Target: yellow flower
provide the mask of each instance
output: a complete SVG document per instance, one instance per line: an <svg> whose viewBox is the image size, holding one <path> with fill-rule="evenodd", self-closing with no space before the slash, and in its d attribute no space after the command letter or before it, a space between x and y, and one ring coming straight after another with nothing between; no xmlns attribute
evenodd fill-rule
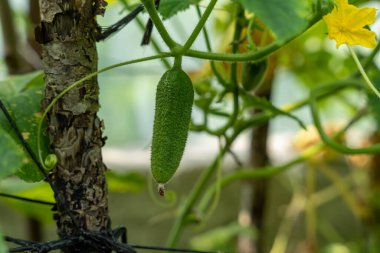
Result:
<svg viewBox="0 0 380 253"><path fill-rule="evenodd" d="M374 32L362 27L374 23L376 15L376 9L367 7L359 8L353 5L348 4L348 0L336 0L336 5L332 11L328 14L323 17L328 29L328 35L330 39L335 39L337 43L337 49L341 44L356 45L360 45L366 47L371 48L375 47L376 43L375 38L376 34Z"/></svg>

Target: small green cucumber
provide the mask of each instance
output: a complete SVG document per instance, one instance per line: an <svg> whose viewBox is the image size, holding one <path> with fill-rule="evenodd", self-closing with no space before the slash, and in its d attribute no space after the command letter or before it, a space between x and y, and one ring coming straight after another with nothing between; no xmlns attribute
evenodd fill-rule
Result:
<svg viewBox="0 0 380 253"><path fill-rule="evenodd" d="M268 67L268 61L269 60L265 59L264 60L257 62L244 62L243 64L242 81L242 86L246 91L250 91L254 90L259 87L262 83L266 75Z"/></svg>
<svg viewBox="0 0 380 253"><path fill-rule="evenodd" d="M166 72L164 74L159 82L156 92L156 99L153 132L151 151L151 170L153 177L159 185L159 191L162 196L164 192L163 185L170 180L178 168L183 155L187 139L190 121L191 121L191 114L194 97L194 92L192 82L186 73L178 67L174 67Z"/></svg>

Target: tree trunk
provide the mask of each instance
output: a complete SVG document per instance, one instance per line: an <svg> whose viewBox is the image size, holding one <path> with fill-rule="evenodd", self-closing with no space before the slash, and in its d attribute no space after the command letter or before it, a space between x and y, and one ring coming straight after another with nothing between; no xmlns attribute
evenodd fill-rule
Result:
<svg viewBox="0 0 380 253"><path fill-rule="evenodd" d="M251 180L244 183L241 189L241 206L239 214L239 221L242 226L253 226L257 231L257 237L254 241L250 238L246 236L240 236L238 239L238 251L241 253L261 253L265 252L264 246L266 237L264 222L265 214L265 210L267 203L267 194L270 179L260 179L256 180ZM250 146L250 164L254 170L262 168L270 164L267 148L267 143L269 131L269 122L254 127L252 130ZM267 99L270 102L271 97L275 66L276 66L276 58L273 56L269 58L269 63L268 71L262 84L255 93L256 96ZM258 109L253 111L253 115L262 112Z"/></svg>
<svg viewBox="0 0 380 253"><path fill-rule="evenodd" d="M52 172L51 177L55 186L63 198L56 197L58 212L56 216L59 237L74 236L79 234L80 230L97 231L104 231L109 227L107 192L105 177L106 168L102 161L101 147L106 143L102 133L103 124L97 116L99 105L98 99L99 89L96 76L73 89L61 98L53 107L47 115L47 132L50 138L51 148L58 159L56 167ZM91 73L97 71L97 54L95 40L97 28L95 16L104 12L104 2L100 0L40 0L41 25L36 28L36 38L42 46L42 62L45 75L45 96L42 102L43 109L62 91L74 82ZM73 249L66 249L67 252L95 252L90 249L77 247ZM64 209L68 208L69 213Z"/></svg>
<svg viewBox="0 0 380 253"><path fill-rule="evenodd" d="M265 236L264 225L264 219L267 196L268 180L266 179L262 179L258 180L254 180L244 183L241 190L241 209L239 215L239 220L242 225L245 226L251 225L255 227L258 232L254 243L251 238L244 236L239 237L239 245L238 243L239 252L244 253L264 253L264 245ZM265 123L256 127L252 130L251 145L251 166L255 169L267 166L269 161L267 150L267 140L269 127L269 123ZM265 95L269 100L270 91Z"/></svg>

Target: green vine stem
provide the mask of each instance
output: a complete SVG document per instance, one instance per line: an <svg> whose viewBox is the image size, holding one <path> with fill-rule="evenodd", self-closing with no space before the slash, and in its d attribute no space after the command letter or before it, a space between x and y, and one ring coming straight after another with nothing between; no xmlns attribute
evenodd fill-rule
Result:
<svg viewBox="0 0 380 253"><path fill-rule="evenodd" d="M248 43L248 49L251 50L256 51L257 49L255 43L252 38L252 31L256 20L256 16L254 13L253 15L250 19L247 28L247 32L246 36Z"/></svg>
<svg viewBox="0 0 380 253"><path fill-rule="evenodd" d="M230 54L225 53L203 52L204 51L193 50L189 49L184 55L186 56L204 59L220 61L231 61L235 62L248 61L258 61L273 53L296 37L283 42L276 41L267 46L260 48L255 51L251 51L243 53L239 53L235 54L229 53Z"/></svg>
<svg viewBox="0 0 380 253"><path fill-rule="evenodd" d="M144 6L157 30L161 36L167 46L171 49L173 49L177 44L171 37L165 27L160 17L159 16L157 11L152 0L141 0L141 1Z"/></svg>
<svg viewBox="0 0 380 253"><path fill-rule="evenodd" d="M118 67L125 66L131 64L157 59L160 59L173 56L169 53L162 53L157 55L156 55L123 62L106 67L96 72L94 72L86 76L75 82L62 91L61 93L56 96L46 108L41 117L38 123L37 134L37 150L39 158L39 159L45 170L47 170L42 156L41 143L41 139L42 125L45 118L47 114L58 100L68 92L75 87L81 84L85 81L99 74Z"/></svg>
<svg viewBox="0 0 380 253"><path fill-rule="evenodd" d="M217 69L215 63L215 61L210 61L211 69L213 73L218 81L222 86L227 87L231 85L225 80L224 79ZM212 52L212 48L211 45L207 28L204 25L203 30L204 38L206 45L207 50L208 52ZM200 9L198 4L196 7L196 10L199 18L203 17Z"/></svg>
<svg viewBox="0 0 380 253"><path fill-rule="evenodd" d="M270 177L276 175L285 171L291 168L300 163L305 162L325 148L328 144L321 142L310 147L304 151L296 158L290 161L278 166L271 166L260 168L256 170L252 170L251 168L242 168L239 170L231 173L222 177L221 184L222 189L231 183L232 183L238 180L253 179L258 179ZM200 202L199 207L200 212L204 212L211 200L216 190L217 185L211 185L208 189ZM336 133L333 138L338 138L345 132L364 115L360 111L351 121L346 124L346 126Z"/></svg>
<svg viewBox="0 0 380 253"><path fill-rule="evenodd" d="M150 39L150 42L153 48L156 52L157 53L161 53L162 51L156 39L152 36ZM142 31L145 30L145 25L140 16L136 16L135 20L137 24ZM170 69L171 67L171 65L167 58L162 58L162 62L166 68L166 69ZM132 10L131 6L129 5L124 1L119 1L124 5L125 9L130 10L128 11Z"/></svg>
<svg viewBox="0 0 380 253"><path fill-rule="evenodd" d="M209 134L219 136L224 135L229 128L234 125L238 116L239 110L239 89L237 77L237 62L232 62L231 65L230 82L232 86L233 96L233 111L231 115L226 124L219 129L215 130L209 129L206 125L206 130ZM240 4L236 4L236 8L235 12L236 20L234 35L232 43L232 53L237 53L239 48L239 44L242 31L243 28L241 24L241 20L244 16L244 10Z"/></svg>
<svg viewBox="0 0 380 253"><path fill-rule="evenodd" d="M207 223L207 222L211 217L214 212L217 208L219 203L222 187L221 181L222 177L222 161L223 157L221 156L220 156L222 148L221 143L221 139L219 142L220 145L219 150L219 154L216 159L217 159L216 168L217 173L216 174L216 187L215 194L212 196L214 197L212 201L210 199L211 204L209 208L207 214L205 211L201 213L204 214L201 218L201 224L199 225L199 229L202 229Z"/></svg>
<svg viewBox="0 0 380 253"><path fill-rule="evenodd" d="M178 211L178 215L172 227L167 243L169 247L174 246L178 240L185 224L186 218L190 213L194 205L198 200L211 177L217 169L217 157L209 166L206 170L203 171L189 195L188 197ZM268 167L264 169L254 170L242 170L226 176L222 178L221 185L222 188L227 185L237 180L252 178L262 178L271 176L282 172L293 166L302 162L316 154L325 146L321 143L308 149L301 154L301 156L289 162L277 167ZM229 150L235 139L245 130L255 125L263 123L267 121L273 117L272 113L264 112L255 115L248 121L236 126L232 135L228 137L226 146L217 155L223 157L225 153ZM333 88L322 94L315 94L315 99L322 99L352 85L352 86L361 84L356 79L350 79L350 80L331 82L324 84ZM301 108L309 103L309 99L305 99L287 106L282 110L289 112ZM211 199L215 192L215 187L210 189L202 196Z"/></svg>
<svg viewBox="0 0 380 253"><path fill-rule="evenodd" d="M322 86L314 89L310 94L310 106L311 112L315 127L316 127L322 140L329 146L334 149L344 154L371 154L380 152L380 144L375 144L369 147L359 148L351 148L344 145L338 143L328 136L324 130L321 123L319 116L318 108L316 102L316 96L323 94L323 92L329 92L330 94L330 89L335 87ZM335 84L338 86L342 86L344 85L358 88L362 88L356 84L357 85L343 84Z"/></svg>
<svg viewBox="0 0 380 253"><path fill-rule="evenodd" d="M250 168L242 168L235 172L229 174L222 177L221 184L222 189L223 188L234 182L239 180L252 179L260 179L274 176L283 172L291 168L300 163L304 162L314 156L322 150L325 146L322 142L311 147L304 151L296 158L290 161L278 166L269 166L253 170ZM211 185L207 190L199 204L198 209L201 213L205 211L209 205L209 204L215 193L216 187L215 185Z"/></svg>
<svg viewBox="0 0 380 253"><path fill-rule="evenodd" d="M164 41L170 49L177 48L181 50L174 52L187 56L197 58L210 60L227 61L232 61L236 62L241 61L258 61L265 57L274 52L297 37L308 29L318 21L320 20L321 14L319 13L313 17L310 21L308 26L302 31L298 34L286 40L276 41L269 45L265 47L261 48L256 51L252 51L244 53L232 54L207 52L195 50L190 49L183 51L183 47L176 43L170 36L162 22L159 16L157 11L154 6L153 1L147 0L142 0L142 1L152 20L156 28ZM203 25L199 25L200 21L196 27L203 28ZM204 14L203 16L206 20L207 15Z"/></svg>
<svg viewBox="0 0 380 253"><path fill-rule="evenodd" d="M185 43L182 50L185 52L189 49L197 38L202 29L205 25L205 24L209 17L217 2L217 0L211 0L204 13L191 34Z"/></svg>
<svg viewBox="0 0 380 253"><path fill-rule="evenodd" d="M357 86L361 87L359 81L355 79L349 79L345 80L327 82L321 85L322 86L331 87L323 93L315 94L315 99L320 100L325 98L337 92L347 88L351 86ZM238 123L235 127L235 131L232 138L238 135L245 130L252 127L254 125L266 122L271 118L278 115L273 112L264 111L255 115L249 119ZM290 112L298 109L310 103L310 97L291 104L285 105L281 110L285 112Z"/></svg>
<svg viewBox="0 0 380 253"><path fill-rule="evenodd" d="M219 161L219 157L224 157L224 154L229 151L230 145L226 144L219 152L217 156L207 169L203 171L196 183L193 189L190 193L188 197L185 201L180 208L178 212L178 216L177 216L170 232L166 245L170 247L174 246L177 242L181 235L187 217L191 212L192 208L201 195L206 186L207 183L216 170L218 166Z"/></svg>
<svg viewBox="0 0 380 253"><path fill-rule="evenodd" d="M376 88L367 75L356 54L352 48L348 45L347 46L357 66L359 71L363 77L363 78L368 86L376 96L380 99L380 93Z"/></svg>
<svg viewBox="0 0 380 253"><path fill-rule="evenodd" d="M273 53L282 47L286 44L293 40L301 34L302 34L317 22L321 19L321 14L319 13L313 17L310 21L308 26L302 31L298 34L286 40L276 41L267 46L260 48L255 51L245 52L247 53L232 54L207 52L189 49L184 55L186 56L198 58L211 60L226 61L258 61Z"/></svg>
<svg viewBox="0 0 380 253"><path fill-rule="evenodd" d="M176 55L175 58L173 68L176 68L181 69L182 67L182 56L180 55Z"/></svg>
<svg viewBox="0 0 380 253"><path fill-rule="evenodd" d="M271 118L278 115L272 112L265 111L255 115L249 119L244 121L239 121L235 126L235 131L231 137L233 139L242 132L247 129L255 125L263 123L267 121ZM351 86L356 86L361 87L359 81L355 79L348 79L346 80L341 80L337 81L327 82L321 85L322 86L330 87L331 88L323 93L315 94L315 99L320 100L347 88ZM290 112L298 109L310 103L310 98L306 98L296 102L282 106L281 110L285 112Z"/></svg>
<svg viewBox="0 0 380 253"><path fill-rule="evenodd" d="M297 37L302 34L314 24L321 19L321 13L318 13L310 19L309 25L302 31L298 34L286 40L278 40L267 46L259 49L256 51L252 51L244 53L234 54L219 53L207 52L195 50L187 49L189 50L183 50L184 47L176 43L170 36L162 22L159 16L157 11L154 6L153 1L149 0L142 0L142 1L152 20L154 24L161 36L164 41L171 50L175 48L179 48L179 51L175 50L177 54L182 54L186 56L198 58L211 60L226 61L256 61L260 60L265 57L274 52ZM217 0L212 0L205 13L202 17L200 21L197 25L192 35L199 34L204 25L208 17L207 12L211 11L214 6L211 5ZM190 36L192 38L186 42L185 46L191 45L195 39Z"/></svg>

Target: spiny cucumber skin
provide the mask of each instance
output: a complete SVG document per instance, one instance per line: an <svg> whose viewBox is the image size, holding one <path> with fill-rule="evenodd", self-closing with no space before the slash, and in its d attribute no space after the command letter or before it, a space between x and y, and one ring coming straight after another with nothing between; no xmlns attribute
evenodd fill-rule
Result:
<svg viewBox="0 0 380 253"><path fill-rule="evenodd" d="M184 71L179 68L174 68L164 73L157 87L156 96L156 103L154 120L153 133L151 152L151 169L153 177L158 184L165 184L172 178L178 167L182 158L185 147L188 134L189 126L191 119L191 114L194 97L194 93L192 83L190 79Z"/></svg>

